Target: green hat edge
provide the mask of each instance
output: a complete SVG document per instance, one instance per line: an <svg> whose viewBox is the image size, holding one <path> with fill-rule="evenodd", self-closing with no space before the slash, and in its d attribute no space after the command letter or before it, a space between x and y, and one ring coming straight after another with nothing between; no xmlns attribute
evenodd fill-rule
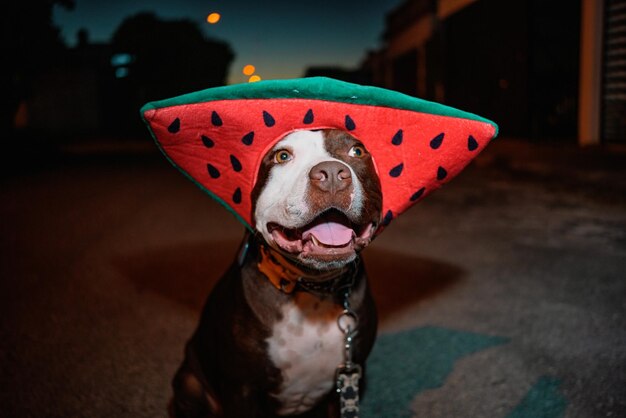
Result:
<svg viewBox="0 0 626 418"><path fill-rule="evenodd" d="M252 83L245 83L211 88L174 97L167 99L149 102L141 108L141 114L145 121L144 115L146 111L162 108L222 100L261 99L307 99L340 102L350 104L379 106L472 120L489 124L494 127L494 139L498 134L498 125L492 121L477 115L438 103L425 100L394 91L382 88L355 84L324 77L310 77L304 78L277 80L269 80Z"/></svg>

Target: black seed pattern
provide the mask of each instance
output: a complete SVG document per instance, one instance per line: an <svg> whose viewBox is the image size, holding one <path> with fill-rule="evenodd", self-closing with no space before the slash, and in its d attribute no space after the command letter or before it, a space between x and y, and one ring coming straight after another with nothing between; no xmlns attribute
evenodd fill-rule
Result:
<svg viewBox="0 0 626 418"><path fill-rule="evenodd" d="M275 125L275 120L272 115L267 112L268 111L263 111L263 116L264 122L267 127L271 127Z"/></svg>
<svg viewBox="0 0 626 418"><path fill-rule="evenodd" d="M207 148L211 148L215 145L213 140L210 138L202 134L201 139L203 143Z"/></svg>
<svg viewBox="0 0 626 418"><path fill-rule="evenodd" d="M421 198L423 195L425 191L425 187L423 187L416 192L410 197L410 201L414 202Z"/></svg>
<svg viewBox="0 0 626 418"><path fill-rule="evenodd" d="M397 131L397 132L393 137L391 141L392 144L397 146L401 144L403 140L403 130L401 129Z"/></svg>
<svg viewBox="0 0 626 418"><path fill-rule="evenodd" d="M440 181L446 178L448 173L447 172L444 168L440 166L437 171L437 180L441 180Z"/></svg>
<svg viewBox="0 0 626 418"><path fill-rule="evenodd" d="M400 176L403 170L403 163L400 163L400 164L392 168L389 173L390 176L395 178Z"/></svg>
<svg viewBox="0 0 626 418"><path fill-rule="evenodd" d="M444 137L444 133L440 133L440 134L433 138L430 142L430 147L433 149L438 149L441 145L443 141Z"/></svg>
<svg viewBox="0 0 626 418"><path fill-rule="evenodd" d="M181 119L177 118L168 126L168 131L173 134L178 133L180 130L180 120Z"/></svg>
<svg viewBox="0 0 626 418"><path fill-rule="evenodd" d="M242 170L242 166L240 161L233 155L230 155L230 161L234 171L239 172Z"/></svg>
<svg viewBox="0 0 626 418"><path fill-rule="evenodd" d="M384 226L388 226L393 219L393 214L391 210L388 210L383 219L381 224Z"/></svg>
<svg viewBox="0 0 626 418"><path fill-rule="evenodd" d="M356 125L352 118L348 115L346 115L345 118L345 126L347 130L351 131L355 129L356 127Z"/></svg>
<svg viewBox="0 0 626 418"><path fill-rule="evenodd" d="M208 165L207 163L207 169L209 174L212 178L216 179L220 177L220 173L218 169L209 163Z"/></svg>
<svg viewBox="0 0 626 418"><path fill-rule="evenodd" d="M211 121L214 126L222 126L223 123L220 117L216 111L214 111L212 112Z"/></svg>
<svg viewBox="0 0 626 418"><path fill-rule="evenodd" d="M235 191L232 197L233 202L237 204L241 203L242 197L241 189L238 187Z"/></svg>
<svg viewBox="0 0 626 418"><path fill-rule="evenodd" d="M252 131L245 135L242 139L242 143L248 146L252 145L254 137L254 132Z"/></svg>
<svg viewBox="0 0 626 418"><path fill-rule="evenodd" d="M471 151L475 151L478 147L479 145L475 138L471 135L469 135L468 140L468 150Z"/></svg>
<svg viewBox="0 0 626 418"><path fill-rule="evenodd" d="M314 122L314 115L312 109L309 109L305 115L303 122L305 124L310 124Z"/></svg>

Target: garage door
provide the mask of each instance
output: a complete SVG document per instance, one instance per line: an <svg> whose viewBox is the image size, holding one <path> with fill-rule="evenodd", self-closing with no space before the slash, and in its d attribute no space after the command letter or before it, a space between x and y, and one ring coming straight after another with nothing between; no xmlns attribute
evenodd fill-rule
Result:
<svg viewBox="0 0 626 418"><path fill-rule="evenodd" d="M608 142L615 142L626 143L626 0L606 0L605 7L605 22L603 80L602 98L603 104L603 137Z"/></svg>

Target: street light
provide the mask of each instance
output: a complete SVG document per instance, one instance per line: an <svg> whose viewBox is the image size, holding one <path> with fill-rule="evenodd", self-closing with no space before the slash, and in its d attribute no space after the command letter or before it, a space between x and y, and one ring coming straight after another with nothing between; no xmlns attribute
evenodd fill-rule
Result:
<svg viewBox="0 0 626 418"><path fill-rule="evenodd" d="M207 22L211 24L215 24L218 23L221 18L221 16L219 13L215 12L211 13L207 16Z"/></svg>
<svg viewBox="0 0 626 418"><path fill-rule="evenodd" d="M242 71L244 75L248 76L252 76L254 73L256 69L254 65L249 64L244 66Z"/></svg>

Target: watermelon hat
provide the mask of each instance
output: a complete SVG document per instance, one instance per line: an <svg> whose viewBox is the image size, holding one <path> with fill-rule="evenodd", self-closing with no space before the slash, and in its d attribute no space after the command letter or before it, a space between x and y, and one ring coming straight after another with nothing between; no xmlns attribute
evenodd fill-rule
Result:
<svg viewBox="0 0 626 418"><path fill-rule="evenodd" d="M280 140L288 134L297 130L336 129L345 130L362 142L371 154L380 179L383 197L381 226L386 226L398 215L455 176L497 135L498 128L495 123L473 114L385 89L348 83L326 78L317 77L298 79L265 81L212 88L160 101L148 103L140 111L160 149L172 163L202 189L232 212L248 229L253 229L251 194L263 156Z"/></svg>

